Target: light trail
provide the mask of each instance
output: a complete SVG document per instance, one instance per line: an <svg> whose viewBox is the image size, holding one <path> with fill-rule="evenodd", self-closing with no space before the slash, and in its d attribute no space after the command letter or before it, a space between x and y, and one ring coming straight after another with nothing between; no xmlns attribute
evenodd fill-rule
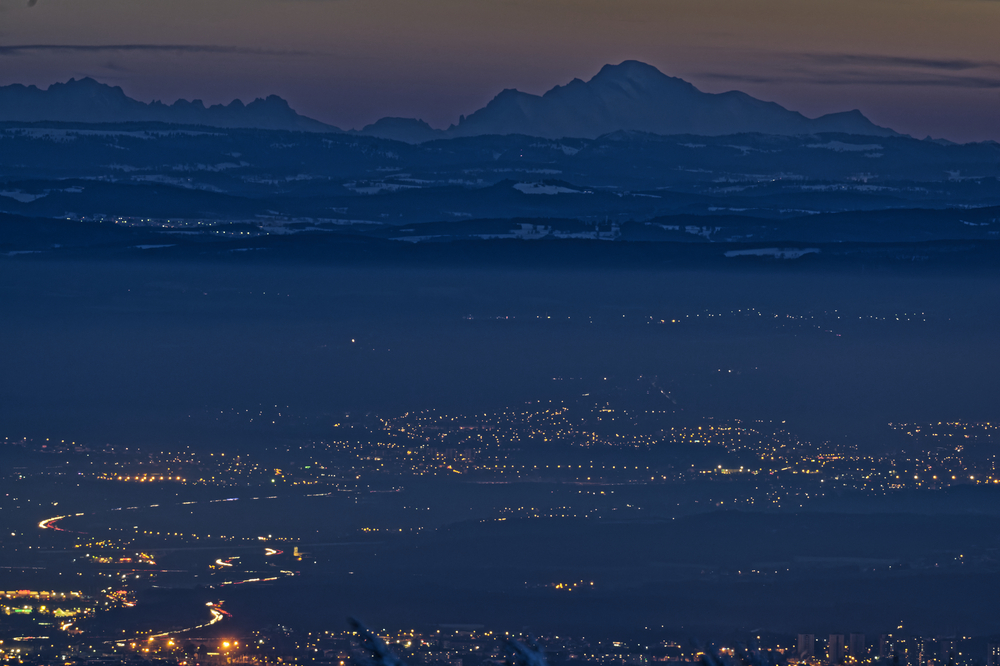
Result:
<svg viewBox="0 0 1000 666"><path fill-rule="evenodd" d="M50 529L56 531L80 534L86 534L86 532L79 532L62 528L57 525L57 522L66 518L71 517L70 515L63 515L42 520L38 524L39 529ZM75 514L71 516L80 516L86 515L83 513L79 513Z"/></svg>
<svg viewBox="0 0 1000 666"><path fill-rule="evenodd" d="M220 498L211 500L197 500L180 502L171 506L176 506L254 500L272 500L281 499L281 496L235 497ZM78 534L88 534L90 533L68 530L60 527L55 523L71 516L63 515L49 518L42 521L38 524L39 528ZM140 506L116 507L105 511L127 511L151 508L164 508L160 503ZM193 537L197 539L197 535L165 532L163 535L158 533L154 536L188 538ZM304 495L304 497L330 497L336 493L330 492ZM292 537L279 537L274 539L288 541L296 541L299 539ZM241 538L223 535L219 538L226 539ZM258 536L258 540L265 541L271 538ZM283 553L278 549L276 553L266 553L270 555ZM85 513L77 513L72 516L83 516ZM351 491L339 490L336 492L349 492ZM389 492L399 492L397 491L385 491ZM137 525L134 529L138 529Z"/></svg>
<svg viewBox="0 0 1000 666"><path fill-rule="evenodd" d="M219 602L207 602L211 615L211 619L207 622L195 626L177 630L142 636L138 636L130 639L115 639L104 642L108 644L134 641L136 642L144 640L150 641L154 639L167 637L173 635L193 631L211 626L221 621L227 617L232 617L231 614L221 608L221 601Z"/></svg>
<svg viewBox="0 0 1000 666"><path fill-rule="evenodd" d="M67 517L68 516L57 516L51 518L45 519L39 522L38 527L41 529L53 529L59 531L64 531L57 526L52 523L54 523Z"/></svg>
<svg viewBox="0 0 1000 666"><path fill-rule="evenodd" d="M235 581L225 581L211 587L218 588L229 586L256 583L270 582L280 580L282 576L272 576L263 578L259 577L252 578ZM281 574L286 577L293 577L300 574L297 572L280 570Z"/></svg>
<svg viewBox="0 0 1000 666"><path fill-rule="evenodd" d="M220 605L223 602L208 602L206 603L212 616L208 622L185 629L177 631L167 632L151 635L150 638L158 638L168 636L172 634L187 632L211 626L221 621L226 617L231 617L231 614L223 610Z"/></svg>

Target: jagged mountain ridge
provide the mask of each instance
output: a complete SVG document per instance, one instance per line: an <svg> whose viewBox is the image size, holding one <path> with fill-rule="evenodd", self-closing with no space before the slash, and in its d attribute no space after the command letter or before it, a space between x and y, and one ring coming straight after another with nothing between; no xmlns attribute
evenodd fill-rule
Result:
<svg viewBox="0 0 1000 666"><path fill-rule="evenodd" d="M715 136L744 133L756 133L787 136L829 132L867 136L899 136L893 130L877 126L857 110L828 114L814 119L738 91L716 94L703 92L687 81L664 74L654 67L634 60L604 67L589 81L575 79L564 86L557 86L540 96L507 88L485 106L445 130L434 129L420 119L384 118L353 134L417 143L435 139L491 135L519 134L554 139L571 137L589 139L620 131L633 131L661 135L690 135ZM126 122L159 122L220 127L323 132L340 132L336 127L299 115L281 98L273 95L244 105L241 101L207 107L200 101L179 100L170 105L159 102L146 103L129 98L121 89L86 78L51 85L47 90L21 85L0 86L0 121L50 121L103 123Z"/></svg>
<svg viewBox="0 0 1000 666"><path fill-rule="evenodd" d="M320 132L341 132L338 128L300 115L293 110L284 99L274 95L245 104L238 99L227 105L214 105L207 107L199 100L179 100L169 105L157 101L146 103L128 97L120 87L106 85L88 77L52 84L47 90L17 84L0 87L0 121L30 122L45 121L97 123L138 122L156 122L229 128L244 128Z"/></svg>

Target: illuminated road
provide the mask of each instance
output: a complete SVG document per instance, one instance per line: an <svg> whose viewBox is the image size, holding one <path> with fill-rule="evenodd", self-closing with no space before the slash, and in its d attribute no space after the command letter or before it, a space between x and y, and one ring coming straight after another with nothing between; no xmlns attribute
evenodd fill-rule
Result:
<svg viewBox="0 0 1000 666"><path fill-rule="evenodd" d="M57 523L67 518L84 516L86 513L78 513L57 516L45 519L38 523L38 527L43 530L48 529L56 531L79 534L89 534L85 532L78 532L60 527ZM277 500L279 495L260 497L256 496L244 498L232 497L199 501L187 501L176 503L171 506L178 506L227 502L266 500ZM151 505L119 507L106 510L111 512L130 511L144 509L161 508L162 504L149 504ZM198 539L198 535L185 533L155 532L155 536L190 538ZM271 535L251 537L238 537L219 535L221 540L238 538L244 540L268 541L272 539ZM334 493L319 493L306 496L308 497L329 496ZM272 538L279 540L295 540L280 536ZM154 531L149 531L148 535L153 535ZM141 536L137 531L136 536ZM132 528L138 530L138 526Z"/></svg>
<svg viewBox="0 0 1000 666"><path fill-rule="evenodd" d="M205 628L213 625L232 615L220 607L223 602L206 602L211 614L211 619L207 622L194 626L178 630L135 637L130 639L113 639L105 643L119 643L132 641L136 642L145 640L150 641L154 639L161 638Z"/></svg>
<svg viewBox="0 0 1000 666"><path fill-rule="evenodd" d="M206 603L210 616L207 621L186 628L149 634L144 634L127 639L116 638L105 642L111 644L120 644L124 642L142 642L165 638L204 629L220 622L231 615L221 607L222 601ZM275 582L286 577L297 576L300 572L280 569L276 575L264 575L247 572L242 575L253 577L236 580L227 580L210 586L217 589L230 586ZM87 534L87 532L74 531L61 526L61 521L71 518L86 516L85 512L53 516L40 521L37 526L41 530L48 530L70 534ZM234 567L240 558L236 556L216 558L213 568L225 569ZM133 607L137 604L133 599L129 599L126 590L116 593L114 600L126 607ZM159 549L166 551L210 550L217 546L190 546ZM264 547L264 557L275 558L285 553L281 548ZM74 627L76 620L67 620L59 626L60 631L69 633L80 631ZM141 507L135 506L113 508L108 511L131 511L149 508L160 508L160 503ZM232 497L223 499L209 500L205 503L226 502L237 502L241 498ZM260 546L227 546L231 548L260 548ZM277 495L251 499L277 499ZM178 504L188 505L203 503L187 501ZM163 536L185 536L180 534L167 534ZM271 562L269 566L277 569L276 563ZM267 537L257 537L253 540L265 540ZM133 572L150 573L144 569Z"/></svg>
<svg viewBox="0 0 1000 666"><path fill-rule="evenodd" d="M280 570L281 576L262 577L257 577L234 581L225 581L211 587L219 588L227 586L269 582L279 580L283 577L292 577L300 574L298 572Z"/></svg>
<svg viewBox="0 0 1000 666"><path fill-rule="evenodd" d="M229 586L255 583L272 582L278 580L282 577L292 577L300 573L286 570L279 570L282 576L256 577L248 578L240 580L224 581L210 587L219 588ZM215 560L214 565L218 567L232 567L234 560L240 559L238 556L226 558L219 558ZM265 556L273 556L283 554L282 550L271 548L265 548ZM269 566L276 567L272 562Z"/></svg>
<svg viewBox="0 0 1000 666"><path fill-rule="evenodd" d="M56 531L79 534L87 534L84 532L77 532L59 527L56 523L61 520L70 517L69 515L63 515L50 518L40 521L38 525L39 529L50 529ZM83 513L77 513L72 516L81 516L86 515Z"/></svg>

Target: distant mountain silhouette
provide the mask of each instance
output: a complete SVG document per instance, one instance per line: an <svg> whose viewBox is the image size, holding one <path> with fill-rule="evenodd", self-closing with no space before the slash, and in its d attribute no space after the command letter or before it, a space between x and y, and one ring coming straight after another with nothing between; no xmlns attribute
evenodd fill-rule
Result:
<svg viewBox="0 0 1000 666"><path fill-rule="evenodd" d="M558 86L539 96L508 89L503 91L483 108L448 129L448 136L468 136L490 134L522 134L556 139L564 137L593 138L616 131L627 130L662 134L722 135L749 132L784 135L830 132L878 136L898 135L892 130L876 126L858 111L831 114L811 119L772 102L765 102L738 91L715 94L701 92L693 85L679 78L667 76L654 67L637 61L626 61L618 65L606 65L588 82L576 79L563 86Z"/></svg>
<svg viewBox="0 0 1000 666"><path fill-rule="evenodd" d="M320 132L340 132L337 128L300 115L290 108L286 101L274 95L245 104L236 99L228 105L215 105L207 107L199 100L179 100L169 106L157 101L148 104L127 97L121 88L99 83L90 77L51 85L47 90L17 84L0 87L0 121L52 121L98 123L135 122L160 122L176 124L203 125L225 128L250 128Z"/></svg>
<svg viewBox="0 0 1000 666"><path fill-rule="evenodd" d="M385 117L372 124L366 126L356 133L366 136L402 141L409 143L421 143L429 140L449 137L446 131L433 129L423 120L392 117Z"/></svg>
<svg viewBox="0 0 1000 666"><path fill-rule="evenodd" d="M664 135L687 134L713 136L750 132L777 135L799 135L829 132L873 136L899 136L893 130L877 126L856 110L825 115L814 119L738 91L717 94L705 93L680 78L667 76L654 67L637 61L626 61L618 65L606 65L590 81L574 80L538 96L509 89L501 92L485 106L446 130L435 130L422 120L387 117L352 133L413 143L442 138L519 134L548 138L594 138L614 132L633 131ZM127 97L121 89L86 78L51 85L47 90L21 85L0 86L0 121L54 121L99 123L136 121L204 125L227 128L251 128L321 132L340 132L336 127L299 115L281 98L273 95L245 105L237 99L228 105L205 106L201 101L180 100L170 105L154 102L147 104Z"/></svg>

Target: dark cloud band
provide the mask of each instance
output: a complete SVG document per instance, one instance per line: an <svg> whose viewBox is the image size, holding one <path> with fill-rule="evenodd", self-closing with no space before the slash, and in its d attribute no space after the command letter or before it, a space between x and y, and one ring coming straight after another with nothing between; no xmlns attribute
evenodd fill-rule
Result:
<svg viewBox="0 0 1000 666"><path fill-rule="evenodd" d="M941 59L878 55L854 54L834 54L800 54L796 57L808 59L821 64L838 66L851 65L870 67L883 67L938 70L951 71L964 71L983 68L1000 68L1000 62L962 59Z"/></svg>
<svg viewBox="0 0 1000 666"><path fill-rule="evenodd" d="M121 44L99 45L61 44L23 44L0 46L0 56L5 56L43 52L91 52L95 53L108 52L162 52L275 56L286 56L307 55L307 52L287 50L274 50L227 46L202 45L162 44Z"/></svg>
<svg viewBox="0 0 1000 666"><path fill-rule="evenodd" d="M983 89L1000 89L999 61L984 60L933 58L870 54L830 53L771 53L771 57L778 61L770 74L713 72L703 72L698 75L704 78L754 84L779 84L836 85L853 86L857 85Z"/></svg>
<svg viewBox="0 0 1000 666"><path fill-rule="evenodd" d="M976 89L1000 89L1000 77L976 76L932 76L910 75L890 75L878 73L847 73L829 74L815 73L767 76L712 72L701 72L697 76L710 79L759 84L779 84L840 85L854 86L861 85L888 86L933 87L946 87Z"/></svg>

